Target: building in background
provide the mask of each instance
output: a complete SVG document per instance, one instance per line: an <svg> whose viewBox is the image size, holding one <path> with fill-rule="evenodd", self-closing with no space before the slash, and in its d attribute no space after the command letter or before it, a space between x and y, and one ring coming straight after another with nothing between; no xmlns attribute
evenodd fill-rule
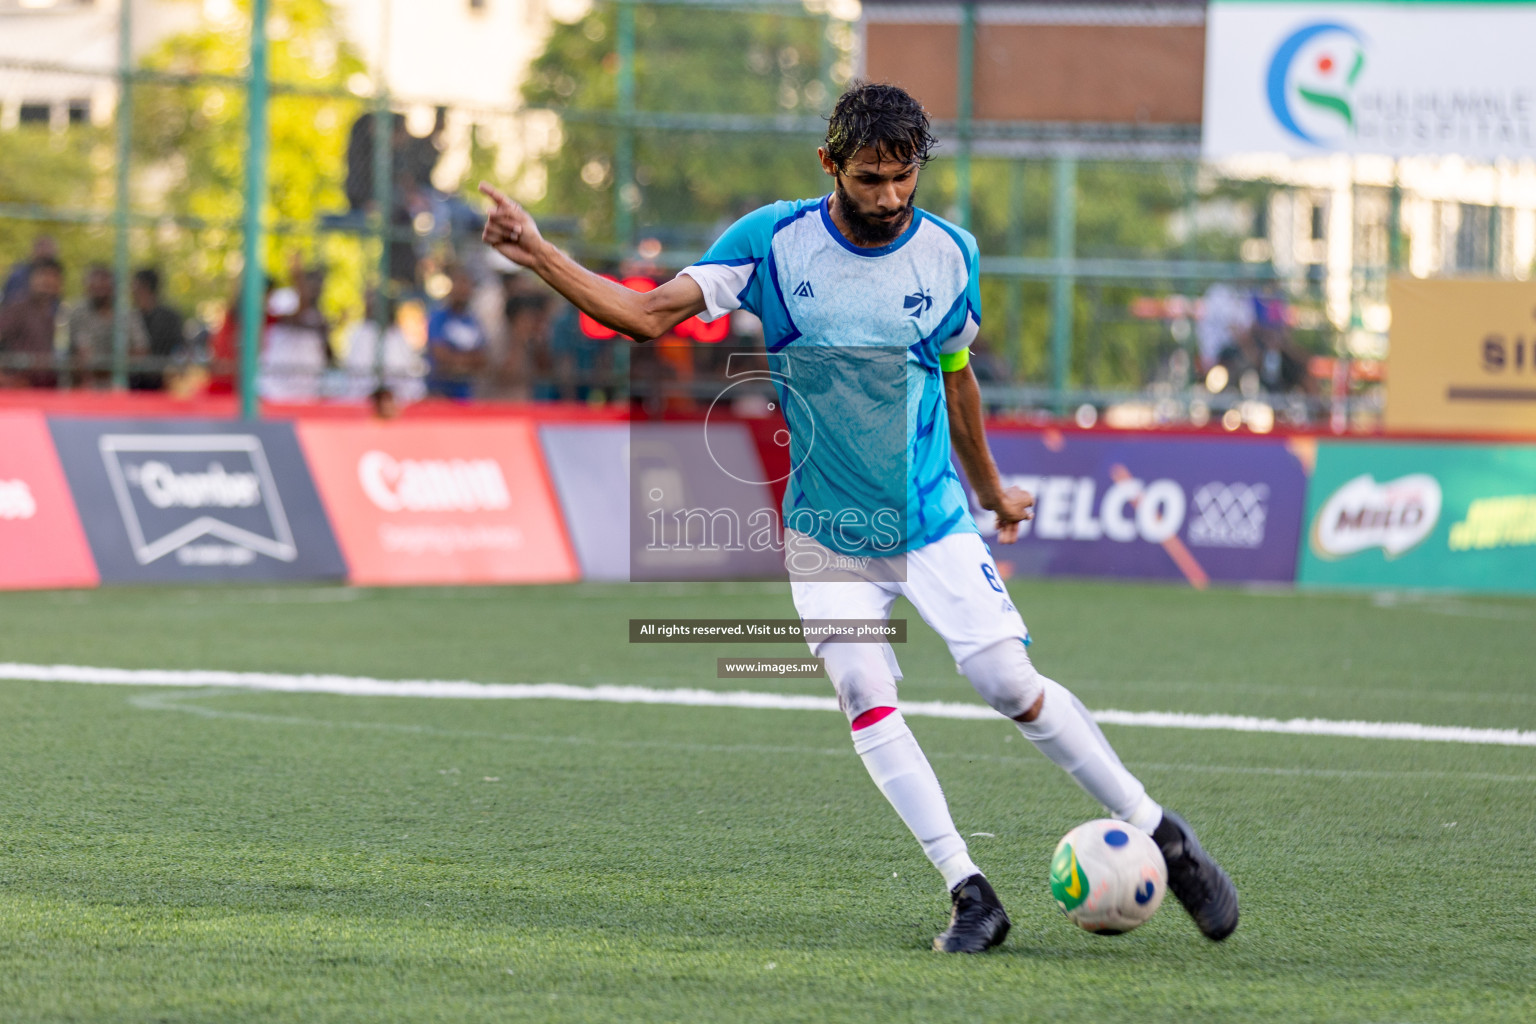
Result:
<svg viewBox="0 0 1536 1024"><path fill-rule="evenodd" d="M452 185L467 168L472 125L484 125L506 171L547 144L556 127L552 118L514 118L520 86L529 65L542 49L554 16L570 20L585 12L589 0L330 0L343 36L362 54L371 72L348 85L358 95L371 96L381 84L408 114L411 132L424 137L431 129L436 106L450 108L443 138L444 156L436 169L441 184ZM0 130L22 123L47 123L61 130L73 123L109 123L116 103L121 0L0 0ZM233 0L131 0L131 56L135 62L170 35L202 26L237 31L245 18Z"/></svg>

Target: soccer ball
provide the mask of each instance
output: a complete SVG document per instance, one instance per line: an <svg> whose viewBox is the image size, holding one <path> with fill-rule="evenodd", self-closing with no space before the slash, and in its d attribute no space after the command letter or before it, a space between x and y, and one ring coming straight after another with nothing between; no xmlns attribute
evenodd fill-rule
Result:
<svg viewBox="0 0 1536 1024"><path fill-rule="evenodd" d="M1119 820L1097 819L1078 826L1065 835L1057 845L1051 865L1050 884L1053 897L1068 920L1086 930L1101 935L1118 935L1144 924L1158 908L1166 891L1167 868L1159 847L1148 834Z"/></svg>

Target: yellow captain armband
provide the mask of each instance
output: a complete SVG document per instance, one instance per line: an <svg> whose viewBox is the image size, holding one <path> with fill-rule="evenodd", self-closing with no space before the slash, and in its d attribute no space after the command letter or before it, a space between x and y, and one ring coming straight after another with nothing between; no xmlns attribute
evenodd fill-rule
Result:
<svg viewBox="0 0 1536 1024"><path fill-rule="evenodd" d="M968 365L970 357L969 347L956 352L940 354L940 367L945 372L953 372L961 369Z"/></svg>

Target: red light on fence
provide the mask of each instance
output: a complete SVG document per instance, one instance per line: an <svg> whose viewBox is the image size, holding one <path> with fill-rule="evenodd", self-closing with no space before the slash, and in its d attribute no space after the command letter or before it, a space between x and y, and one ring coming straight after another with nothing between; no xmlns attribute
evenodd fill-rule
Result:
<svg viewBox="0 0 1536 1024"><path fill-rule="evenodd" d="M673 330L679 337L688 338L700 343L713 344L725 341L730 334L730 316L723 316L711 322L705 322L695 316L681 323Z"/></svg>
<svg viewBox="0 0 1536 1024"><path fill-rule="evenodd" d="M616 337L618 333L603 325L583 312L579 312L578 323L581 333L588 338L595 340L608 340ZM606 280L617 282L617 278L607 274L599 275Z"/></svg>
<svg viewBox="0 0 1536 1024"><path fill-rule="evenodd" d="M692 317L679 324L672 333L681 338L690 339L700 343L715 344L726 340L730 332L730 318L726 316L707 324L697 317ZM619 336L616 332L603 325L583 312L578 317L579 329L585 337L595 340L610 340ZM603 279L618 282L630 290L643 293L658 288L658 282L651 278L643 276L633 276L620 280L604 273Z"/></svg>

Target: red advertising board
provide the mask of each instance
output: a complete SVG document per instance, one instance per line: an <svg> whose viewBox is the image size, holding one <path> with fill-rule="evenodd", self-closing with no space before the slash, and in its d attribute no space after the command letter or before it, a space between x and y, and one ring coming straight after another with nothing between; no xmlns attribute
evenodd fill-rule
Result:
<svg viewBox="0 0 1536 1024"><path fill-rule="evenodd" d="M0 411L0 589L86 587L98 584L97 571L43 415L37 411Z"/></svg>
<svg viewBox="0 0 1536 1024"><path fill-rule="evenodd" d="M300 422L295 428L349 569L350 582L365 585L564 582L578 579L578 569L541 456L533 423L524 419L489 422Z"/></svg>

